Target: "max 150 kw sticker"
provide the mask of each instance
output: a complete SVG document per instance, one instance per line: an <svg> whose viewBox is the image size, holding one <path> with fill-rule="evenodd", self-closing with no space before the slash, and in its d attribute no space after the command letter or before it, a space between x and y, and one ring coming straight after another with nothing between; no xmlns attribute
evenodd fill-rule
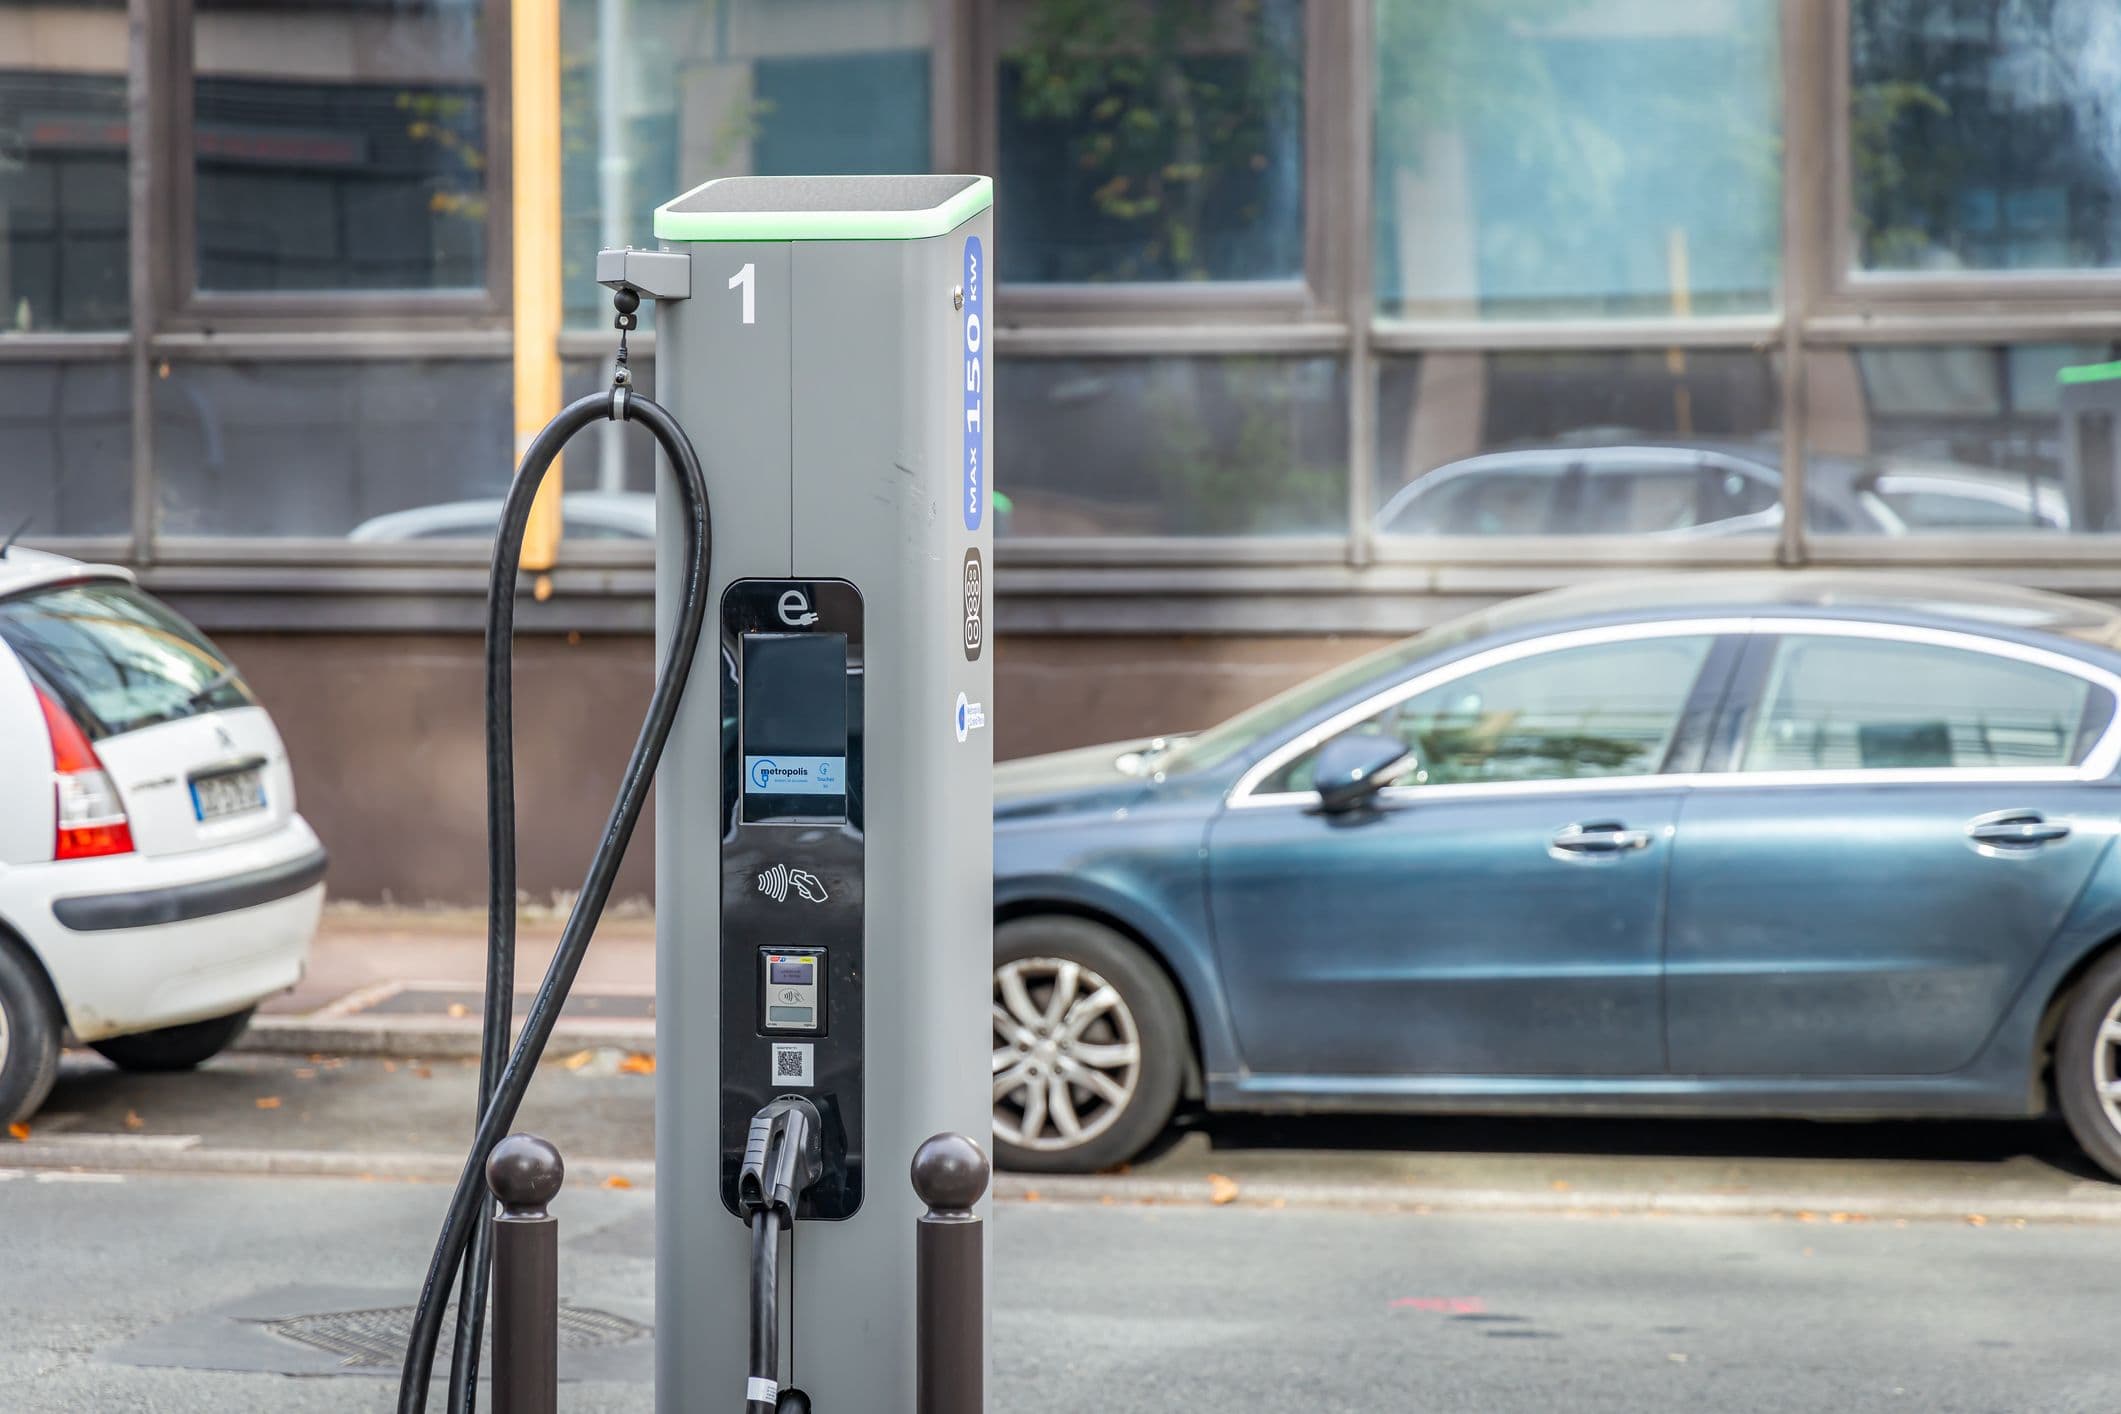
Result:
<svg viewBox="0 0 2121 1414"><path fill-rule="evenodd" d="M962 349L964 378L964 426L962 514L965 528L976 532L982 525L985 497L983 402L983 289L982 246L977 236L968 237L964 248Z"/></svg>

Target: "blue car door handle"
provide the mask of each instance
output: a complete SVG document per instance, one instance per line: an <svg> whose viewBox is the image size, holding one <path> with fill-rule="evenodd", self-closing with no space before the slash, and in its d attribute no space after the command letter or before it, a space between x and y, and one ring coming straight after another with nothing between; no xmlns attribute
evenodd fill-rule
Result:
<svg viewBox="0 0 2121 1414"><path fill-rule="evenodd" d="M1549 851L1559 857L1578 858L1611 856L1645 848L1652 842L1649 831L1628 828L1618 821L1597 821L1569 825L1552 835Z"/></svg>
<svg viewBox="0 0 2121 1414"><path fill-rule="evenodd" d="M1979 816L1967 823L1966 834L1976 848L1998 849L2016 852L2027 851L2069 837L2071 826L2063 821L2050 821L2036 810L2019 809L1993 812Z"/></svg>

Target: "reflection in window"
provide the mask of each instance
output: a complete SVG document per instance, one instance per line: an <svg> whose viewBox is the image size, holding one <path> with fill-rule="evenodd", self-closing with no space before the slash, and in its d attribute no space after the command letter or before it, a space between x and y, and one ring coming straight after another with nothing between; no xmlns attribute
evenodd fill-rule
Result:
<svg viewBox="0 0 2121 1414"><path fill-rule="evenodd" d="M1673 636L1558 650L1475 671L1413 696L1355 730L1386 732L1403 740L1420 764L1402 783L1440 785L1644 775L1661 771L1693 686L1714 640L1707 636ZM1312 790L1316 752L1298 759L1263 787L1268 790Z"/></svg>
<svg viewBox="0 0 2121 1414"><path fill-rule="evenodd" d="M931 5L924 0L625 0L562 0L563 68L562 87L565 289L569 322L609 326L610 302L593 282L594 253L605 245L654 245L649 215L656 206L711 178L730 175L862 174L930 171ZM620 127L607 133L602 124L603 33L619 17Z"/></svg>
<svg viewBox="0 0 2121 1414"><path fill-rule="evenodd" d="M1855 0L1851 8L1851 108L1849 114L1857 264L1867 271L1922 271L2098 268L2121 263L2121 9L2108 0Z"/></svg>
<svg viewBox="0 0 2121 1414"><path fill-rule="evenodd" d="M461 525L465 537L489 536L512 473L511 367L496 359L356 362L208 362L168 364L153 387L161 530L171 536L274 536L414 539L420 522L433 518ZM453 503L483 502L468 525ZM414 523L383 520L392 513L418 509Z"/></svg>
<svg viewBox="0 0 2121 1414"><path fill-rule="evenodd" d="M0 333L123 328L129 322L126 68L127 22L123 7L72 0L0 0Z"/></svg>
<svg viewBox="0 0 2121 1414"><path fill-rule="evenodd" d="M351 0L265 8L238 0L199 0L194 27L194 128L199 289L210 291L418 290L479 287L486 281L489 159L479 0L406 0L386 6Z"/></svg>
<svg viewBox="0 0 2121 1414"><path fill-rule="evenodd" d="M131 383L123 365L66 361L0 362L0 542L18 531L28 540L61 536L127 534L131 528Z"/></svg>
<svg viewBox="0 0 2121 1414"><path fill-rule="evenodd" d="M1485 3L1377 0L1376 270L1377 307L1388 316L1460 318L1674 316L1763 310L1773 306L1779 271L1781 163L1778 8L1774 0L1713 0L1652 4L1631 0L1489 0Z"/></svg>
<svg viewBox="0 0 2121 1414"><path fill-rule="evenodd" d="M997 15L1003 41L997 226L1008 232L1007 278L1021 283L1292 279L1303 273L1303 115L1304 27L1302 0L1003 0Z"/></svg>
<svg viewBox="0 0 2121 1414"><path fill-rule="evenodd" d="M1155 535L1267 535L1343 531L1346 523L1346 389L1342 366L1335 359L1258 357L1002 359L996 363L997 422L1009 429L996 470L999 534L1020 536Z"/></svg>
<svg viewBox="0 0 2121 1414"><path fill-rule="evenodd" d="M1811 350L1806 356L1810 441L1807 477L1813 529L1886 535L2121 530L2121 499L2111 419L2100 421L2101 405L2121 406L2121 381L2078 382L2081 372L2115 356L2121 344L1872 346Z"/></svg>
<svg viewBox="0 0 2121 1414"><path fill-rule="evenodd" d="M1744 751L1741 769L1750 771L2039 766L2065 766L2081 760L2112 714L2112 698L2075 676L1985 653L1868 638L1793 636L1780 641L1759 720Z"/></svg>
<svg viewBox="0 0 2121 1414"><path fill-rule="evenodd" d="M1764 533L1779 525L1780 467L1778 382L1767 358L1737 350L1641 350L1570 353L1436 353L1384 360L1380 370L1375 529L1383 535L1530 535L1619 534L1685 537Z"/></svg>

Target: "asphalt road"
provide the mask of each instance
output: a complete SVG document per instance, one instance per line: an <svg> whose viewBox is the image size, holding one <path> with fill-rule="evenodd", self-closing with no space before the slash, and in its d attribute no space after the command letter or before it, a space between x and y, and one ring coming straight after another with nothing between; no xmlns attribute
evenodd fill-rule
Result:
<svg viewBox="0 0 2121 1414"><path fill-rule="evenodd" d="M1408 1411L2105 1411L2121 1406L2121 1358L2111 1338L2121 1226L1471 1215L1013 1201L996 1209L995 1409L997 1414ZM329 1374L333 1362L258 1324L265 1317L320 1311L327 1287L343 1309L409 1300L444 1194L432 1183L26 1174L0 1180L0 1386L10 1411L344 1411L387 1407L386 1374ZM571 1304L644 1318L652 1274L650 1192L573 1190L564 1195L563 1291ZM609 1352L603 1379L564 1388L569 1414L650 1408L640 1341ZM163 1367L133 1362L259 1363L259 1352L308 1376Z"/></svg>
<svg viewBox="0 0 2121 1414"><path fill-rule="evenodd" d="M2057 1122L1848 1123L1420 1117L1194 1118L1122 1177L1065 1183L1019 1180L1057 1197L1204 1196L1218 1175L1263 1201L1382 1203L1470 1208L1645 1205L1732 1214L1844 1209L1876 1216L2121 1217L2121 1188L2096 1173ZM270 1164L308 1173L436 1178L455 1174L471 1122L474 1063L234 1054L187 1075L128 1076L86 1053L71 1055L27 1145L0 1139L0 1167L72 1165L136 1170L259 1171ZM516 1126L554 1140L579 1174L621 1173L643 1187L653 1181L653 1061L605 1048L555 1058L542 1068Z"/></svg>

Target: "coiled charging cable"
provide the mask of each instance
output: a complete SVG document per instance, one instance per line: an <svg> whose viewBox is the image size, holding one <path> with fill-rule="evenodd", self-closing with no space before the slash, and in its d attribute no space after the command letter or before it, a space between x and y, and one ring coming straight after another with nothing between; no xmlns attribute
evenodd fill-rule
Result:
<svg viewBox="0 0 2121 1414"><path fill-rule="evenodd" d="M633 326L639 296L624 288L617 294L621 340L612 388L566 405L533 439L506 499L492 559L485 651L489 899L489 944L482 1037L479 1117L470 1151L456 1185L420 1294L401 1376L399 1414L424 1414L448 1297L462 1275L449 1393L450 1414L470 1414L475 1407L478 1360L490 1269L493 1211L484 1171L489 1153L510 1128L579 969L642 809L690 672L706 615L711 565L711 516L704 474L691 442L667 409L632 392L623 334ZM585 427L607 420L638 422L651 432L674 470L682 513L683 570L677 612L645 718L603 832L545 977L531 1003L521 1035L510 1052L515 959L516 845L512 709L512 638L523 537L538 487L565 444Z"/></svg>

